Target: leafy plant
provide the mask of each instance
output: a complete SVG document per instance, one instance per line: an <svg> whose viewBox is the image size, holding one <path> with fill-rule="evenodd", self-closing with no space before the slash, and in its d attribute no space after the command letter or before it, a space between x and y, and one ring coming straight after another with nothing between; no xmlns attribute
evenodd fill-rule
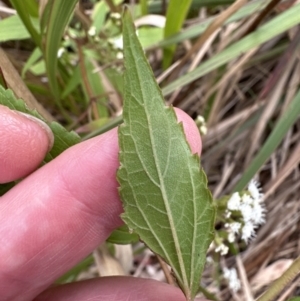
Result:
<svg viewBox="0 0 300 301"><path fill-rule="evenodd" d="M170 265L181 288L186 296L187 300L193 300L199 288L200 279L206 260L206 252L212 240L215 215L215 211L211 195L207 187L207 182L205 174L199 166L199 160L197 155L192 155L184 134L182 126L177 123L175 112L172 107L165 107L163 97L137 38L135 32L129 12L125 11L123 19L123 30L125 65L125 94L123 115L124 123L119 129L120 159L121 166L118 172L118 180L120 184L120 195L124 202L125 213L121 216L132 231L138 234L150 249L160 256Z"/></svg>

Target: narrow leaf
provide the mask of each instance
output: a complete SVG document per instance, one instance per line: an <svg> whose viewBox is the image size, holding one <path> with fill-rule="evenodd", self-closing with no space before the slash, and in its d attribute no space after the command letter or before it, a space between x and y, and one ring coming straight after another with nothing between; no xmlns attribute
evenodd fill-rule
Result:
<svg viewBox="0 0 300 301"><path fill-rule="evenodd" d="M148 5L147 0L141 0L140 2L141 8L141 12L142 16L147 15L148 13Z"/></svg>
<svg viewBox="0 0 300 301"><path fill-rule="evenodd" d="M118 244L130 244L138 242L139 238L137 234L133 233L130 233L128 227L125 225L123 225L123 226L113 231L106 241L111 243Z"/></svg>
<svg viewBox="0 0 300 301"><path fill-rule="evenodd" d="M163 89L163 94L167 95L199 78L204 75L212 71L238 57L242 54L260 45L300 23L299 13L300 11L300 2L279 15L259 28L257 30L231 45L221 52L217 54L207 61L199 65L196 69L173 81Z"/></svg>
<svg viewBox="0 0 300 301"><path fill-rule="evenodd" d="M75 7L77 0L62 1L60 0L49 0L49 7L43 12L48 14L47 21L47 26L45 42L45 56L46 66L49 82L52 92L56 98L56 100L59 98L60 94L56 76L57 76L58 64L58 60L57 56L58 50L61 44L61 41L65 28L69 21Z"/></svg>
<svg viewBox="0 0 300 301"><path fill-rule="evenodd" d="M42 53L40 49L38 47L34 49L34 50L31 54L24 66L22 70L22 77L24 78L25 75L28 70L42 57Z"/></svg>
<svg viewBox="0 0 300 301"><path fill-rule="evenodd" d="M169 3L167 11L166 22L164 34L165 39L166 38L178 32L181 28L191 4L192 0L171 0ZM173 55L175 51L176 46L174 45L170 45L164 49L163 61L163 65L164 69L168 68L172 61Z"/></svg>
<svg viewBox="0 0 300 301"><path fill-rule="evenodd" d="M216 17L213 17L200 23L193 26L188 27L183 31L160 40L158 43L148 46L148 49L164 47L168 46L172 44L176 44L181 42L185 40L192 39L197 37L205 31L210 24L214 21ZM257 0L248 3L238 11L226 20L225 25L233 23L260 11L263 10L270 0L266 1L267 0Z"/></svg>
<svg viewBox="0 0 300 301"><path fill-rule="evenodd" d="M282 141L287 132L296 121L299 117L300 111L300 89L274 128L266 141L241 178L235 187L233 191L238 191L243 189L247 184L262 167L264 163L268 160L278 146Z"/></svg>
<svg viewBox="0 0 300 301"><path fill-rule="evenodd" d="M236 0L193 0L192 2L191 9L198 10L202 7L211 7L227 5L231 4ZM155 0L151 1L147 1L149 2L148 6L148 10L150 14L158 14L162 13L162 1L160 0Z"/></svg>
<svg viewBox="0 0 300 301"><path fill-rule="evenodd" d="M37 18L37 12L38 8L37 3L31 0L17 1L19 0L10 0L11 3L16 10L20 18L23 22L26 28L30 34L36 45L39 46L41 45L41 38L37 30L36 29L32 20L32 17L36 16Z"/></svg>
<svg viewBox="0 0 300 301"><path fill-rule="evenodd" d="M187 300L192 300L197 292L206 257L206 251L213 237L213 231L215 211L205 175L199 164L199 157L192 154L183 131L182 123L178 125L174 109L165 107L163 97L137 38L130 14L126 10L123 17L123 31L125 66L124 84L125 90L124 109L123 114L124 124L119 127L120 160L121 166L118 172L117 177L120 184L120 194L123 201L125 213L121 216L131 230L139 235L140 239L146 243L150 249L160 256L171 266L181 288L186 296Z"/></svg>

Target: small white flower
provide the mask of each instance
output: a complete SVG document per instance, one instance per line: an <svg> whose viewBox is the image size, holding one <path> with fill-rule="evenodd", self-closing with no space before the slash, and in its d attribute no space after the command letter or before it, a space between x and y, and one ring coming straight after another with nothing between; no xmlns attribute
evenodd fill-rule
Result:
<svg viewBox="0 0 300 301"><path fill-rule="evenodd" d="M236 193L233 193L229 200L228 199L227 208L230 210L239 210L241 202L241 198L238 192L234 192Z"/></svg>
<svg viewBox="0 0 300 301"><path fill-rule="evenodd" d="M199 127L200 132L202 135L206 135L208 130L206 126L204 125L203 125Z"/></svg>
<svg viewBox="0 0 300 301"><path fill-rule="evenodd" d="M123 38L120 34L120 36L113 38L109 39L109 41L113 46L116 49L123 49Z"/></svg>
<svg viewBox="0 0 300 301"><path fill-rule="evenodd" d="M237 275L237 273L236 269L232 268L233 269L224 268L223 271L224 278L228 281L229 288L233 291L236 292L241 288L241 283Z"/></svg>
<svg viewBox="0 0 300 301"><path fill-rule="evenodd" d="M228 242L233 243L235 240L235 233L233 232L229 232L228 235L227 240L228 238Z"/></svg>
<svg viewBox="0 0 300 301"><path fill-rule="evenodd" d="M199 114L195 120L196 125L198 126L199 130L202 135L206 135L208 130L206 124L205 118L202 116L200 115Z"/></svg>
<svg viewBox="0 0 300 301"><path fill-rule="evenodd" d="M249 195L245 193L244 195L243 193L242 200L243 204L252 205L254 204L254 199Z"/></svg>
<svg viewBox="0 0 300 301"><path fill-rule="evenodd" d="M242 230L242 238L247 244L248 242L251 238L255 236L255 229L254 225L251 221L247 221L243 227Z"/></svg>
<svg viewBox="0 0 300 301"><path fill-rule="evenodd" d="M96 27L95 26L91 26L89 30L88 31L88 35L93 36L97 35L96 34Z"/></svg>
<svg viewBox="0 0 300 301"><path fill-rule="evenodd" d="M264 223L265 221L265 211L266 211L264 207L262 207L262 206L259 202L255 202L252 210L253 210L252 218L255 224L260 225Z"/></svg>
<svg viewBox="0 0 300 301"><path fill-rule="evenodd" d="M261 192L261 188L259 188L259 183L257 181L253 180L251 180L248 186L248 190L251 196L256 200L262 199L263 195Z"/></svg>
<svg viewBox="0 0 300 301"><path fill-rule="evenodd" d="M216 252L218 253L219 251L222 256L227 254L229 249L227 246L222 243L223 244L221 244L218 246L217 247L215 250L215 252Z"/></svg>
<svg viewBox="0 0 300 301"><path fill-rule="evenodd" d="M66 50L62 47L60 48L59 48L57 53L57 57L60 58L65 51Z"/></svg>
<svg viewBox="0 0 300 301"><path fill-rule="evenodd" d="M232 213L231 214L231 210L230 212L227 208L225 211L225 218L228 219L229 219Z"/></svg>
<svg viewBox="0 0 300 301"><path fill-rule="evenodd" d="M210 264L214 263L214 262L211 256L207 256L206 261L209 265Z"/></svg>
<svg viewBox="0 0 300 301"><path fill-rule="evenodd" d="M241 228L241 223L237 222L234 222L229 224L230 226L230 230L231 228L232 232L237 234Z"/></svg>
<svg viewBox="0 0 300 301"><path fill-rule="evenodd" d="M240 229L241 229L241 223L235 222L231 223L226 223L225 225L226 229L227 227L229 232L228 235L227 240L231 243L233 243L235 239L235 234L238 234Z"/></svg>
<svg viewBox="0 0 300 301"><path fill-rule="evenodd" d="M257 181L252 180L248 186L248 190L242 193L236 192L232 194L227 203L227 208L225 211L225 218L229 219L230 218L236 219L236 223L226 223L224 227L228 229L228 235L227 240L230 242L234 242L235 236L240 234L242 239L248 244L249 240L255 236L255 231L259 226L265 222L265 218L266 210L263 203L263 195L260 190L259 185ZM240 217L235 217L232 211L239 211L241 215Z"/></svg>
<svg viewBox="0 0 300 301"><path fill-rule="evenodd" d="M253 216L253 210L252 206L243 203L240 207L240 211L243 217L243 219L246 223L247 222L251 220Z"/></svg>
<svg viewBox="0 0 300 301"><path fill-rule="evenodd" d="M111 18L119 20L120 18L121 20L121 14L119 13L112 13L110 14Z"/></svg>
<svg viewBox="0 0 300 301"><path fill-rule="evenodd" d="M205 123L205 119L202 115L198 115L196 119L197 124L198 123L202 123L201 124Z"/></svg>
<svg viewBox="0 0 300 301"><path fill-rule="evenodd" d="M118 51L116 55L116 58L119 59L123 59L124 57L123 52L119 51Z"/></svg>

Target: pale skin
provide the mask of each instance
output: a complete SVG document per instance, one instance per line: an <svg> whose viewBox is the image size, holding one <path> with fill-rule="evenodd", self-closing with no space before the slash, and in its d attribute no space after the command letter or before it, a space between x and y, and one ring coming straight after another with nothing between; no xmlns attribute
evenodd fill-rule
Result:
<svg viewBox="0 0 300 301"><path fill-rule="evenodd" d="M0 184L23 178L21 182L0 198L0 301L83 301L87 300L120 301L128 300L133 301L185 301L184 297L180 290L167 284L151 280L128 277L108 277L53 287L54 281L92 252L99 245L105 241L112 231L123 224L121 219L122 207L117 190L116 171L119 165L117 131L114 129L100 136L81 143L70 148L45 166L38 168L51 144L51 135L38 123L3 106L0 107ZM182 122L193 153L201 153L201 141L198 130L190 117L180 110L176 109L177 119Z"/></svg>

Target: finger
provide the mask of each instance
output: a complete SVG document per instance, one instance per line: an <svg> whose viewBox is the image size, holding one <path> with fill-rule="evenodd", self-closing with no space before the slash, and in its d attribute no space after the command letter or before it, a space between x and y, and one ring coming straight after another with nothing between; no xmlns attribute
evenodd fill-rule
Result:
<svg viewBox="0 0 300 301"><path fill-rule="evenodd" d="M186 299L180 289L176 288L164 283L153 280L129 277L105 277L59 286L48 289L33 301L86 301L90 300L97 301L123 301L127 300L134 301L164 301L168 300L177 301L185 301ZM205 301L204 299L200 299L197 301Z"/></svg>
<svg viewBox="0 0 300 301"><path fill-rule="evenodd" d="M53 137L52 133L48 126L41 121L28 115L23 115L17 111L13 111L4 106L0 105L0 164L1 168L0 173L0 183L6 183L23 177L27 175L37 168L44 158L49 149L52 145Z"/></svg>
<svg viewBox="0 0 300 301"><path fill-rule="evenodd" d="M108 237L111 231L122 224L120 217L122 206L118 195L116 177L116 171L119 165L118 158L118 150L117 131L115 129L101 136L84 142L70 148L54 160L33 173L3 196L0 203L0 235L1 239L0 250L0 294L6 300L17 300L18 296L22 296L22 300L30 300L52 283L57 278L86 256ZM185 119L185 129L195 126L192 120Z"/></svg>
<svg viewBox="0 0 300 301"><path fill-rule="evenodd" d="M174 108L176 113L178 122L182 122L183 123L184 131L192 151L192 153L198 153L199 156L201 153L202 147L202 143L201 138L199 134L199 131L196 125L192 120L190 116L185 113L185 112L178 108Z"/></svg>

